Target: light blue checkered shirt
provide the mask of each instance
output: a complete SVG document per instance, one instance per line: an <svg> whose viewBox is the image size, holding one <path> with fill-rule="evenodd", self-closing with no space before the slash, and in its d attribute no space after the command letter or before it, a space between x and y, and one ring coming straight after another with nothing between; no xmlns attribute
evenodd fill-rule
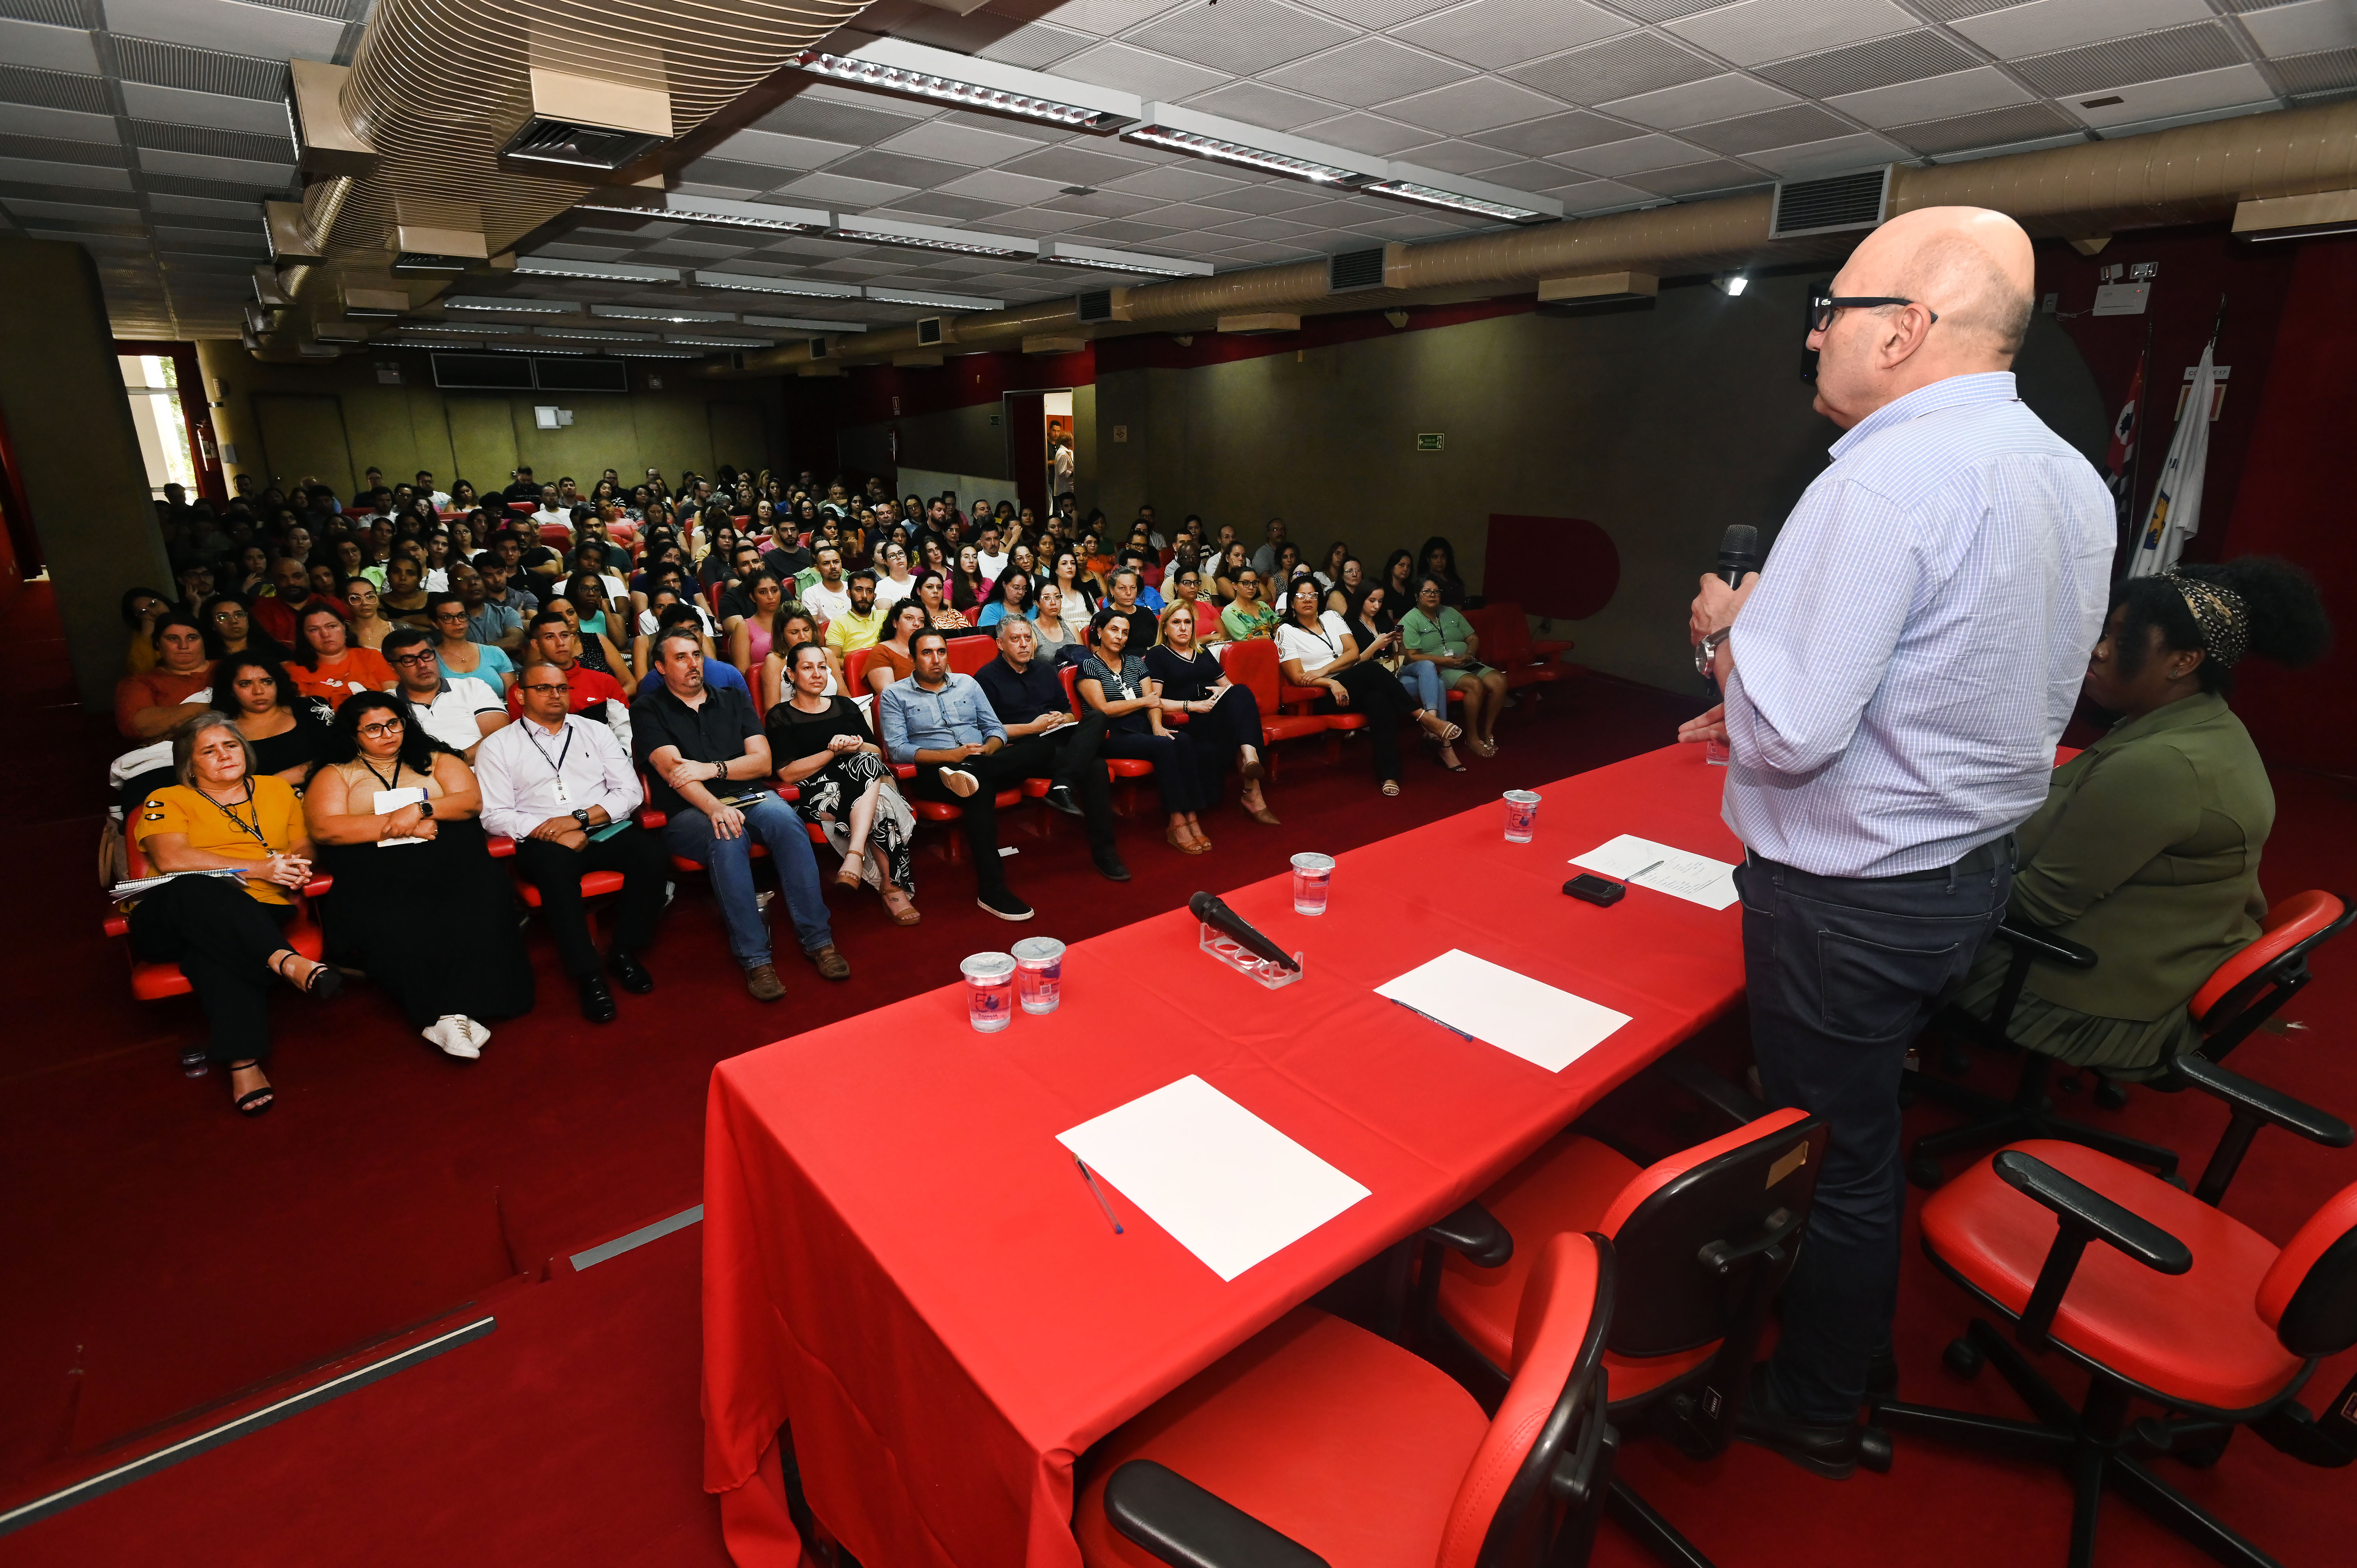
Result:
<svg viewBox="0 0 2357 1568"><path fill-rule="evenodd" d="M1725 703L1732 759L1724 790L1723 820L1755 854L1821 875L1867 878L1942 866L2014 829L2045 800L2055 746L2072 710L2105 609L2115 529L2112 499L2093 467L2018 401L2009 371L1957 376L1918 390L1873 413L1830 447L1833 461L1789 516L1729 638L1736 663Z"/></svg>

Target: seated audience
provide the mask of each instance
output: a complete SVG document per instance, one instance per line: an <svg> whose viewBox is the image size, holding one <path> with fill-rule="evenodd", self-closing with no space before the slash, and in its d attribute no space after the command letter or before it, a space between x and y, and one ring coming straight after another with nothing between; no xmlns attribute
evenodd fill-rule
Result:
<svg viewBox="0 0 2357 1568"><path fill-rule="evenodd" d="M1163 723L1157 683L1147 675L1143 658L1128 652L1129 621L1122 609L1109 604L1093 621L1095 650L1081 662L1075 686L1082 700L1108 720L1103 747L1106 757L1148 760L1167 818L1166 841L1189 855L1207 853L1212 846L1198 814L1215 802L1206 788L1202 762L1189 736L1168 730ZM1213 758L1211 777L1217 779L1220 764Z"/></svg>
<svg viewBox="0 0 2357 1568"><path fill-rule="evenodd" d="M207 709L213 661L207 655L205 636L196 619L177 608L155 616L151 637L156 658L148 671L126 676L115 685L114 716L119 734L135 740L156 740L171 733L180 723Z"/></svg>
<svg viewBox="0 0 2357 1568"><path fill-rule="evenodd" d="M878 604L888 607L904 599L914 591L915 580L911 573L908 550L898 542L889 542L881 546L879 563L884 572L876 582L876 597Z"/></svg>
<svg viewBox="0 0 2357 1568"><path fill-rule="evenodd" d="M2275 800L2264 763L2229 703L2235 667L2247 653L2296 668L2322 657L2332 632L2314 582L2287 562L2245 556L2222 564L2182 565L2170 575L2128 578L2115 585L2104 633L2091 654L2083 693L2088 704L2117 717L2108 733L2055 771L2048 801L2018 830L2018 860L2007 908L2021 921L2092 948L2099 961L2084 972L2034 961L2007 1027L2026 1048L2121 1079L2151 1079L2203 1040L2185 1005L2221 963L2258 936L2266 903L2257 882L2262 852L2275 819ZM1953 1001L1983 1017L2003 983L2013 950L2000 939L1990 942Z"/></svg>
<svg viewBox="0 0 2357 1568"><path fill-rule="evenodd" d="M1220 607L1202 593L1200 573L1192 566L1181 566L1175 563L1166 577L1166 585L1171 589L1171 603L1188 606L1195 644L1207 645L1227 640L1220 618ZM1162 622L1168 627L1167 614Z"/></svg>
<svg viewBox="0 0 2357 1568"><path fill-rule="evenodd" d="M1047 778L1051 783L1045 800L1054 809L1084 819L1094 865L1111 880L1126 881L1130 875L1116 854L1108 781L1101 761L1107 720L1103 713L1082 703L1077 713L1054 660L1040 657L1034 626L1019 618L1003 618L996 628L997 655L974 676L1006 735L1016 761L1030 768L1025 778Z"/></svg>
<svg viewBox="0 0 2357 1568"><path fill-rule="evenodd" d="M472 763L480 740L509 722L502 694L480 677L453 672L441 662L431 636L413 627L401 627L388 637L383 651L397 678L393 694L402 701L410 725Z"/></svg>
<svg viewBox="0 0 2357 1568"><path fill-rule="evenodd" d="M1247 571L1257 571L1251 564L1249 550L1240 542L1232 541L1222 546L1211 577L1217 599L1224 606L1235 599L1237 584Z"/></svg>
<svg viewBox="0 0 2357 1568"><path fill-rule="evenodd" d="M590 668L579 659L577 641L568 617L557 610L542 610L533 620L526 658L552 663L564 674L567 687L567 711L608 725L627 746L631 737L630 709L623 689L609 676ZM506 694L510 718L521 715L521 699L512 686Z"/></svg>
<svg viewBox="0 0 2357 1568"><path fill-rule="evenodd" d="M713 656L708 639L704 635L691 607L673 603L658 613L658 624L653 633L640 639L647 671L631 692L632 702L648 694L662 683L662 672L653 667L653 643L670 627L683 627L697 633L699 647L704 650L706 685L714 689L731 689L746 693L748 702L753 700L752 687L743 673Z"/></svg>
<svg viewBox="0 0 2357 1568"><path fill-rule="evenodd" d="M338 585L348 612L348 639L355 645L381 651L384 639L397 626L415 624L393 619L384 615L379 589L364 576L353 576L344 580Z"/></svg>
<svg viewBox="0 0 2357 1568"><path fill-rule="evenodd" d="M1157 640L1159 629L1157 615L1158 605L1150 607L1141 597L1142 578L1136 566L1125 565L1114 573L1109 581L1109 595L1099 614L1108 610L1123 618L1129 628L1128 657L1138 658Z"/></svg>
<svg viewBox="0 0 2357 1568"><path fill-rule="evenodd" d="M1221 779L1231 760L1238 767L1243 779L1241 801L1248 815L1267 825L1279 825L1264 797L1265 770L1258 750L1264 740L1262 715L1251 689L1229 681L1216 655L1195 641L1196 618L1188 601L1176 600L1163 612L1160 642L1142 656L1146 673L1156 682L1162 713L1185 714L1185 732L1204 770L1209 804L1217 804Z"/></svg>
<svg viewBox="0 0 2357 1568"><path fill-rule="evenodd" d="M1324 608L1349 617L1356 613L1355 601L1368 585L1363 564L1354 555L1350 554L1340 542L1333 549L1343 553L1338 560L1329 556L1331 579L1320 583L1327 590Z"/></svg>
<svg viewBox="0 0 2357 1568"><path fill-rule="evenodd" d="M296 624L302 613L315 602L326 605L350 617L346 607L331 597L313 593L309 570L302 560L283 556L271 563L272 595L253 601L250 606L255 623L266 636L284 647L299 650L301 645Z"/></svg>
<svg viewBox="0 0 2357 1568"><path fill-rule="evenodd" d="M268 1111L274 1097L263 1064L271 1053L265 1001L274 976L315 997L333 996L342 978L332 967L302 956L286 943L283 928L295 912L289 895L310 881L312 847L296 792L285 779L254 771L250 746L227 714L203 710L173 730L173 768L178 782L152 791L128 825L156 874L228 868L242 877L178 876L138 898L127 921L133 952L143 961L177 963L188 981L210 1025L209 1061L228 1069L235 1109L248 1117Z"/></svg>
<svg viewBox="0 0 2357 1568"><path fill-rule="evenodd" d="M287 668L299 692L338 708L352 694L361 691L386 691L394 684L392 670L378 650L350 647L344 617L322 600L311 603L300 618L295 661Z"/></svg>
<svg viewBox="0 0 2357 1568"><path fill-rule="evenodd" d="M949 605L946 598L946 580L940 571L928 567L915 578L909 600L924 608L927 627L954 635L972 629L967 617Z"/></svg>
<svg viewBox="0 0 2357 1568"><path fill-rule="evenodd" d="M864 683L870 693L879 693L892 682L908 678L913 669L912 644L916 633L927 629L927 613L921 602L912 597L897 602L888 611L883 638L868 650Z"/></svg>
<svg viewBox="0 0 2357 1568"><path fill-rule="evenodd" d="M1265 525L1265 542L1254 551L1252 556L1252 565L1273 589L1286 581L1278 572L1278 561L1288 542L1286 525L1282 518L1270 518Z"/></svg>
<svg viewBox="0 0 2357 1568"><path fill-rule="evenodd" d="M1399 548L1389 554L1377 579L1385 591L1385 600L1395 615L1415 602L1419 574L1413 553Z"/></svg>
<svg viewBox="0 0 2357 1568"><path fill-rule="evenodd" d="M799 600L826 627L852 607L845 574L843 551L830 542L816 548L812 575L799 585Z"/></svg>
<svg viewBox="0 0 2357 1568"><path fill-rule="evenodd" d="M619 1012L604 973L636 995L651 992L654 983L638 958L652 942L671 867L659 840L631 819L643 800L640 780L629 753L608 727L586 722L567 710L571 695L567 671L528 657L516 682L522 711L519 720L484 736L476 756L485 830L514 840L516 870L537 888L548 926L586 1018L598 1024L613 1022ZM595 871L619 871L624 881L613 912L612 938L601 970L580 886L581 876Z"/></svg>
<svg viewBox="0 0 2357 1568"><path fill-rule="evenodd" d="M994 628L1006 617L1026 618L1031 609L1029 576L1018 568L1009 568L996 578L977 613L975 625L985 631Z"/></svg>
<svg viewBox="0 0 2357 1568"><path fill-rule="evenodd" d="M1034 616L1030 617L1041 657L1053 663L1075 662L1086 653L1086 640L1067 623L1062 615L1063 592L1050 581L1039 586Z"/></svg>
<svg viewBox="0 0 2357 1568"><path fill-rule="evenodd" d="M501 698L513 681L513 665L501 650L473 641L469 636L470 619L463 600L457 593L445 591L429 595L427 627L441 674L447 678L470 678L490 686Z"/></svg>
<svg viewBox="0 0 2357 1568"><path fill-rule="evenodd" d="M1221 611L1221 627L1226 640L1234 641L1274 635L1281 618L1274 607L1261 599L1262 575L1255 567L1243 566L1232 583L1231 602Z"/></svg>
<svg viewBox="0 0 2357 1568"><path fill-rule="evenodd" d="M141 586L126 589L121 597L121 617L130 634L124 665L126 675L145 674L156 664L155 623L172 607L169 599L158 591Z"/></svg>
<svg viewBox="0 0 2357 1568"><path fill-rule="evenodd" d="M745 610L727 630L728 660L742 675L757 672L774 650L782 650L778 640L780 618L791 602L780 577L764 566L756 568L744 585Z"/></svg>
<svg viewBox="0 0 2357 1568"><path fill-rule="evenodd" d="M469 640L510 654L521 649L525 634L522 610L518 605L492 601L485 574L463 560L449 568L449 590L457 595L467 611L468 623L465 637Z"/></svg>
<svg viewBox="0 0 2357 1568"><path fill-rule="evenodd" d="M766 713L765 728L777 783L799 789L793 809L806 822L820 826L842 861L834 879L839 887L875 886L895 924L918 924L910 847L916 822L866 718L851 699L831 692L832 672L822 648L806 639L770 657L773 663L791 660L791 676L787 696Z"/></svg>
<svg viewBox="0 0 2357 1568"><path fill-rule="evenodd" d="M908 784L910 793L958 805L977 884L977 904L986 912L1006 921L1028 921L1034 912L1006 884L996 841L996 794L1043 771L1038 750L1007 758L1008 735L975 679L949 670L945 634L927 629L913 634L914 668L910 678L886 685L877 703L888 760L917 768Z"/></svg>
<svg viewBox="0 0 2357 1568"><path fill-rule="evenodd" d="M794 689L787 668L786 652L804 642L819 645L821 660L827 658L814 618L808 609L797 607L780 618L778 643L759 671L759 710L765 713L791 696ZM830 660L820 694L832 698L844 689L834 677L833 663Z"/></svg>
<svg viewBox="0 0 2357 1568"><path fill-rule="evenodd" d="M1284 680L1294 685L1324 688L1321 710L1364 713L1375 772L1384 796L1400 794L1396 725L1401 717L1412 717L1437 739L1452 742L1463 733L1441 714L1415 704L1397 679L1372 661L1362 661L1355 641L1340 617L1320 612L1321 595L1313 579L1297 582L1290 600L1291 617L1276 628L1276 641Z"/></svg>
<svg viewBox="0 0 2357 1568"><path fill-rule="evenodd" d="M632 669L623 650L630 637L619 612L608 613L609 599L606 581L594 573L577 572L565 582L559 594L552 597L551 607L567 614L578 641L580 659L592 669L609 675L619 682L631 679Z"/></svg>
<svg viewBox="0 0 2357 1568"><path fill-rule="evenodd" d="M745 972L748 993L762 1002L779 1000L785 992L772 964L770 938L753 888L748 833L767 847L802 950L824 979L847 979L850 967L835 947L812 849L799 815L761 783L773 773L768 742L743 693L707 688L695 635L675 627L658 637L654 657L665 683L636 704L635 758L652 779L653 804L669 815L662 833L672 853L708 866L737 961Z"/></svg>
<svg viewBox="0 0 2357 1568"><path fill-rule="evenodd" d="M1420 554L1420 576L1437 579L1442 585L1442 603L1451 607L1460 607L1466 602L1467 589L1458 575L1452 546L1445 536L1434 535L1426 541Z"/></svg>
<svg viewBox="0 0 2357 1568"><path fill-rule="evenodd" d="M518 1016L533 1007L535 987L506 878L488 851L478 782L463 758L408 722L409 704L395 695L363 691L339 707L327 748L305 789L304 817L333 889L322 900L331 957L358 968L392 996L424 1038L454 1058L475 1060L491 1032L481 1020Z"/></svg>
<svg viewBox="0 0 2357 1568"><path fill-rule="evenodd" d="M1505 672L1479 660L1479 636L1460 611L1447 602L1448 583L1429 575L1419 581L1416 605L1401 616L1397 628L1412 669L1432 668L1448 687L1463 694L1469 744L1479 757L1492 757L1498 751L1493 732L1509 691ZM1433 703L1427 691L1421 705L1445 714L1445 703Z"/></svg>
<svg viewBox="0 0 2357 1568"><path fill-rule="evenodd" d="M1448 690L1439 667L1427 661L1410 661L1396 620L1385 607L1386 592L1380 585L1368 585L1351 597L1351 607L1339 614L1359 648L1362 659L1379 666L1397 679L1412 701L1419 706L1445 714ZM1466 770L1452 744L1427 733L1423 740L1434 749L1437 765L1460 774Z"/></svg>
<svg viewBox="0 0 2357 1568"><path fill-rule="evenodd" d="M241 595L227 593L215 596L206 607L206 652L215 660L233 653L253 653L261 657L274 658L283 661L293 655L255 626L249 604Z"/></svg>
<svg viewBox="0 0 2357 1568"><path fill-rule="evenodd" d="M386 563L384 585L380 596L380 610L389 620L424 626L427 594L424 580L425 568L412 540L396 541L396 553Z"/></svg>
<svg viewBox="0 0 2357 1568"><path fill-rule="evenodd" d="M877 579L874 573L863 568L851 574L846 580L847 607L829 618L824 639L828 658L838 684L847 690L852 686L847 671L847 661L854 653L875 645L884 635L887 607L879 603L876 596Z"/></svg>

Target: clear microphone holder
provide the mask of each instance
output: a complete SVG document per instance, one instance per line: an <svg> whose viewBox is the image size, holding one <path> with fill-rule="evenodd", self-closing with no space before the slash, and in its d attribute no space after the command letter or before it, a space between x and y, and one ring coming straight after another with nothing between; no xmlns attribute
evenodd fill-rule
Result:
<svg viewBox="0 0 2357 1568"><path fill-rule="evenodd" d="M1287 971L1280 964L1260 958L1232 938L1199 920L1200 950L1269 990L1278 989L1303 980L1306 971L1299 967ZM1297 967L1301 963L1303 954L1297 952L1293 956Z"/></svg>

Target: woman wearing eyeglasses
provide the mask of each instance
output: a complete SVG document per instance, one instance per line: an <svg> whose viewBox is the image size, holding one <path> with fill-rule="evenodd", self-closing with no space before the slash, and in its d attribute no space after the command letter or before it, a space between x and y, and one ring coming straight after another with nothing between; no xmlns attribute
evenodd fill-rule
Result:
<svg viewBox="0 0 2357 1568"><path fill-rule="evenodd" d="M533 978L514 918L512 895L490 853L480 823L481 792L472 770L459 756L405 721L400 702L389 694L371 692L353 696L339 712L321 762L312 772L305 798L305 818L334 888L323 900L333 957L358 967L394 998L422 1036L454 1058L475 1060L491 1032L481 1021L519 1015L533 1005Z"/></svg>

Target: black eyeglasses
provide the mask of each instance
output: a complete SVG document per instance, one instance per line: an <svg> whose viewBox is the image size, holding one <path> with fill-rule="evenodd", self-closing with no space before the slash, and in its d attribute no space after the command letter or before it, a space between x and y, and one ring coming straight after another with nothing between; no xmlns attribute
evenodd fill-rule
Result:
<svg viewBox="0 0 2357 1568"><path fill-rule="evenodd" d="M1812 333L1820 333L1827 329L1835 313L1841 309L1906 306L1920 303L1910 299L1895 296L1834 296L1813 299L1809 313L1809 328ZM1936 323L1940 316L1925 307L1931 322Z"/></svg>

